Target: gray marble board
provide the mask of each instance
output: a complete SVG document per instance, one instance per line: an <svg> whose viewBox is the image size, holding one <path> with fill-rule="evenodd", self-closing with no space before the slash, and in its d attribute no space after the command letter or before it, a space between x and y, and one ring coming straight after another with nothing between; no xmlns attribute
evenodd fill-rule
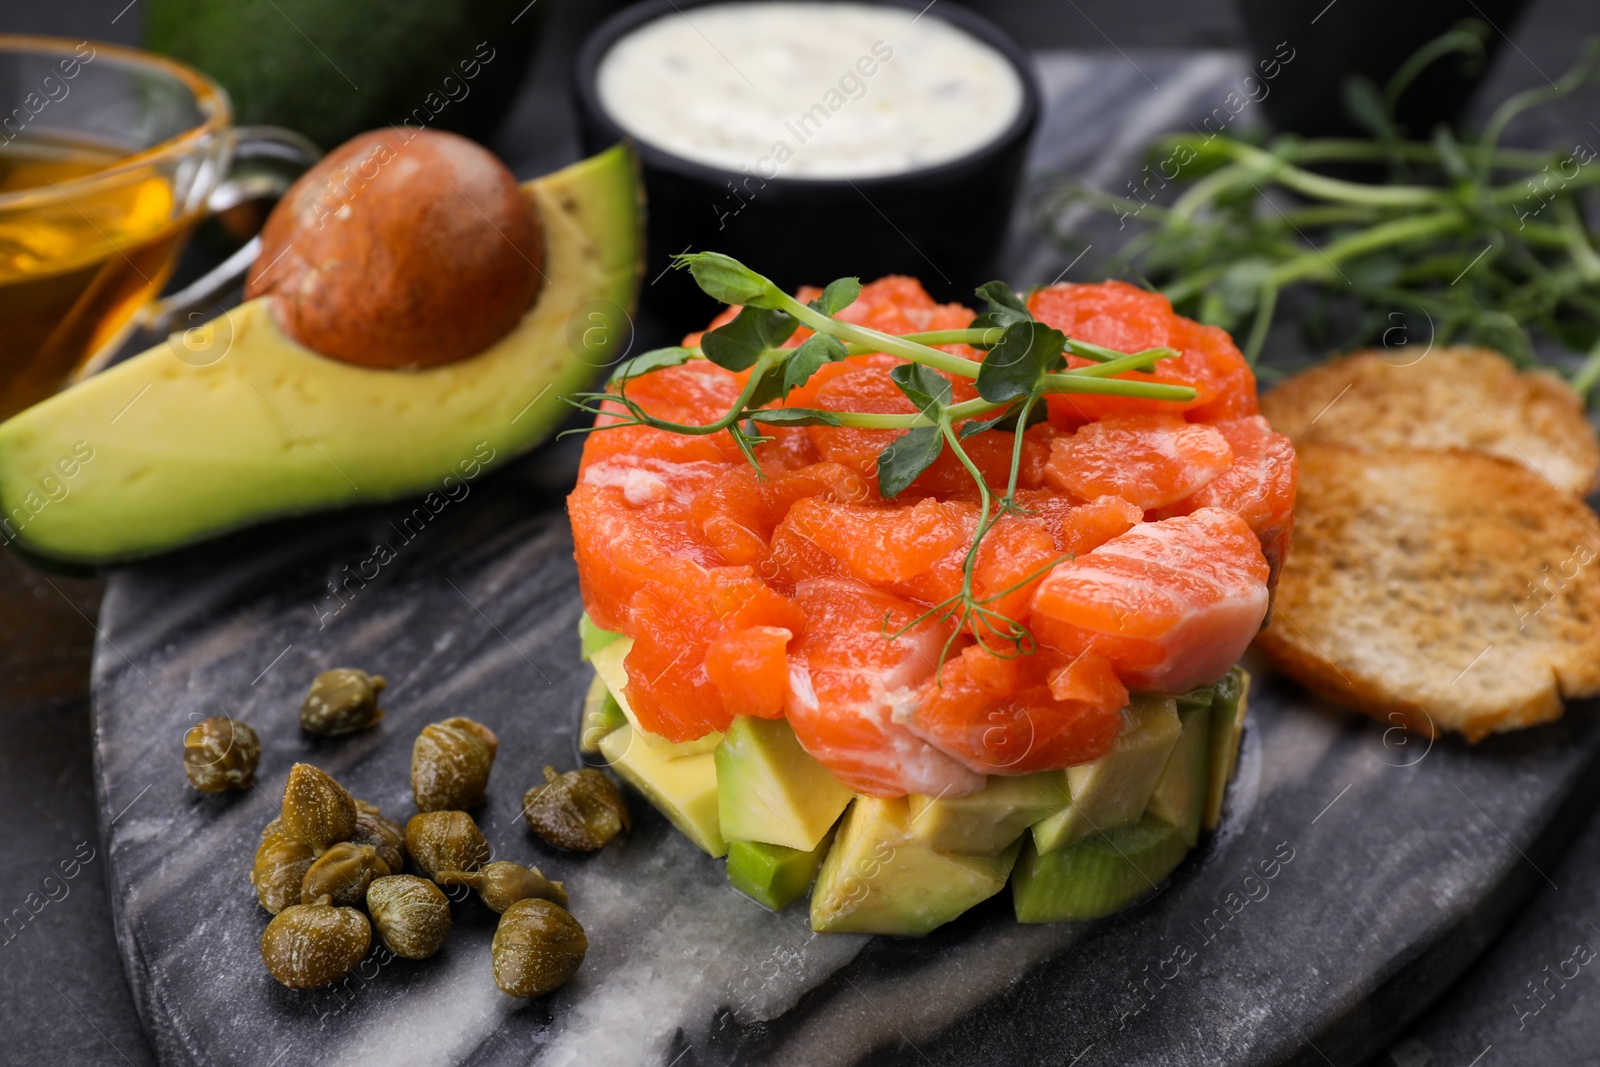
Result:
<svg viewBox="0 0 1600 1067"><path fill-rule="evenodd" d="M1340 714L1262 671L1223 825L1146 905L1095 925L1017 926L1004 894L923 940L811 935L800 907L774 916L727 888L722 870L637 802L635 832L591 857L544 849L518 819L520 795L545 763L573 764L577 706L588 680L573 633L580 607L561 500L573 474L573 448L558 444L478 480L409 542L397 531L400 504L282 523L173 554L115 575L102 608L93 682L97 781L116 932L135 997L158 1054L168 1064L927 1064L1357 1064L1383 1048L1491 941L1594 806L1600 731L1592 706L1575 706L1563 722L1468 749L1451 741L1432 745ZM409 816L409 742L424 723L460 713L489 722L503 739L482 824L497 852L567 881L592 952L571 986L542 1001L516 1001L497 992L487 966L494 916L472 902L456 908L457 932L435 960L370 965L339 990L290 994L264 974L255 946L266 920L245 880L253 848L292 761L311 760L395 817ZM1238 75L1231 57L1199 55L1162 69L1170 94L1136 94L1141 75L1105 62L1061 59L1043 70L1051 101L1035 171L1068 169L1110 189L1148 135L1181 123ZM253 723L263 739L260 789L234 797L204 797L184 786L178 740L190 721L222 711ZM312 674L335 665L358 665L388 676L387 717L376 731L332 742L301 735L294 712ZM1061 264L1019 228L1014 281L1048 281ZM328 592L385 541L397 556L343 605Z"/></svg>
<svg viewBox="0 0 1600 1067"><path fill-rule="evenodd" d="M118 935L135 993L165 1063L627 1063L1076 1062L1086 1064L1360 1062L1453 979L1502 924L1590 806L1600 725L1586 706L1556 725L1478 746L1420 742L1324 708L1269 675L1262 675L1224 825L1144 907L1095 925L1016 926L1003 896L923 940L810 935L801 909L771 915L725 886L721 869L639 804L634 834L591 857L558 854L538 844L518 818L520 796L544 763L573 764L576 709L587 681L573 630L580 608L559 490L570 475L571 450L558 447L485 478L410 543L401 544L392 507L258 530L121 574L105 598L94 681L95 752ZM390 813L409 816L409 743L422 724L457 713L487 721L503 740L482 825L499 855L536 864L567 883L593 949L574 983L545 1001L519 1002L497 992L487 966L493 914L466 903L445 952L431 961L373 965L346 990L288 993L261 969L255 945L266 920L245 880L252 852L290 763L311 760ZM188 722L222 710L253 724L262 737L261 788L235 797L199 796L182 782L177 743ZM331 742L300 734L294 709L314 672L353 663L388 676L387 717L375 731ZM327 588L384 540L398 556L333 615Z"/></svg>

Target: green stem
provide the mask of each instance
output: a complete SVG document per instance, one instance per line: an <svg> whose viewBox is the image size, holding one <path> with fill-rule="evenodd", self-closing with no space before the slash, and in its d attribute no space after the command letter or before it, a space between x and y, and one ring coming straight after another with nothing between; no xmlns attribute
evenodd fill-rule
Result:
<svg viewBox="0 0 1600 1067"><path fill-rule="evenodd" d="M1109 377L1130 371L1147 370L1157 361L1177 357L1181 354L1173 348L1163 347L1145 350L1131 355L1125 355L1087 367L1074 368L1065 373L1085 377Z"/></svg>
<svg viewBox="0 0 1600 1067"><path fill-rule="evenodd" d="M976 378L982 364L907 339L836 320L780 291L775 293L784 310L815 331L825 333L847 343L852 342L872 351L882 352L968 378Z"/></svg>
<svg viewBox="0 0 1600 1067"><path fill-rule="evenodd" d="M930 346L964 344L977 347L991 347L997 343L1004 331L998 328L985 329L963 329L932 331L899 335L902 340ZM884 351L876 346L850 342L845 347L849 355L860 355Z"/></svg>
<svg viewBox="0 0 1600 1067"><path fill-rule="evenodd" d="M908 429L935 425L937 421L920 412L908 414L852 412L831 412L839 417L843 426L866 429ZM945 409L945 415L951 422L959 422L994 412L1006 406L1006 403L994 403L978 398L953 405Z"/></svg>
<svg viewBox="0 0 1600 1067"><path fill-rule="evenodd" d="M1386 246L1446 232L1462 223L1465 219L1456 211L1446 211L1433 214L1403 217L1333 242L1322 248L1306 252L1276 267L1269 276L1273 285L1282 288L1294 282L1315 277L1327 277L1340 261L1358 257Z"/></svg>
<svg viewBox="0 0 1600 1067"><path fill-rule="evenodd" d="M1139 398L1186 402L1194 399L1197 394L1193 388L1158 383L1099 378L1069 373L1046 374L1043 379L1046 393L1075 394L1117 395Z"/></svg>
<svg viewBox="0 0 1600 1067"><path fill-rule="evenodd" d="M1570 196L1563 196L1557 203L1558 224L1566 239L1573 263L1586 280L1592 282L1600 278L1600 255L1596 254L1575 202Z"/></svg>
<svg viewBox="0 0 1600 1067"><path fill-rule="evenodd" d="M1278 287L1269 277L1262 285L1250 334L1242 354L1248 364L1254 366L1266 339L1275 311L1275 306L1278 294Z"/></svg>
<svg viewBox="0 0 1600 1067"><path fill-rule="evenodd" d="M1185 217L1199 207L1199 203L1185 204L1200 186L1209 183L1208 195L1214 195L1229 185L1247 181L1254 175L1271 180L1311 197L1334 202L1384 207L1438 206L1450 201L1452 195L1440 189L1421 186L1390 185L1380 186L1329 178L1300 168L1269 152L1235 141L1223 141L1219 149L1238 160L1243 166L1227 168L1203 179L1172 208L1174 217ZM1226 179L1219 177L1229 170L1232 175Z"/></svg>
<svg viewBox="0 0 1600 1067"><path fill-rule="evenodd" d="M655 428L685 435L697 436L714 434L727 429L739 421L749 400L755 393L765 373L778 363L792 351L787 349L767 349L759 356L750 376L730 411L712 423L698 425L694 424L680 424L652 418L648 424Z"/></svg>
<svg viewBox="0 0 1600 1067"><path fill-rule="evenodd" d="M1409 162L1437 163L1439 156L1438 148L1428 141L1400 141L1387 146L1368 140L1332 138L1317 138L1283 146L1277 149L1284 159L1297 164L1336 162L1383 162L1393 153ZM1552 160L1552 152L1544 151L1497 148L1488 154L1492 166L1497 169L1537 169ZM1162 144L1170 150L1182 143L1193 147L1195 140L1191 135L1181 135ZM1464 155L1482 154L1477 145L1464 144L1459 147Z"/></svg>
<svg viewBox="0 0 1600 1067"><path fill-rule="evenodd" d="M1571 380L1571 388L1587 402L1590 393L1600 380L1600 342L1597 342L1591 349L1585 361L1574 374Z"/></svg>

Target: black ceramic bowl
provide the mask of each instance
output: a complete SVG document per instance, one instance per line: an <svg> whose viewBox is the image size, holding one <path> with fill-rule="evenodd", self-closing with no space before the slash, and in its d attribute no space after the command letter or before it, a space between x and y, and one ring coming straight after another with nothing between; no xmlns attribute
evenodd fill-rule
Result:
<svg viewBox="0 0 1600 1067"><path fill-rule="evenodd" d="M642 304L671 332L703 328L717 305L699 292L686 271L667 270L672 256L686 250L714 250L734 256L791 291L803 283L820 285L845 274L870 280L889 273L916 275L937 298L972 303L972 289L993 277L1017 194L1028 145L1040 111L1039 92L1025 54L990 22L946 0L922 17L941 18L992 47L1013 64L1022 82L1022 103L1014 120L999 137L964 158L901 174L853 179L763 179L696 162L636 141L647 195L648 235ZM611 46L640 25L690 8L729 0L645 0L612 17L595 29L581 50L575 70L580 133L586 151L598 151L628 136L600 105L597 70ZM923 11L927 0L874 0L887 5Z"/></svg>

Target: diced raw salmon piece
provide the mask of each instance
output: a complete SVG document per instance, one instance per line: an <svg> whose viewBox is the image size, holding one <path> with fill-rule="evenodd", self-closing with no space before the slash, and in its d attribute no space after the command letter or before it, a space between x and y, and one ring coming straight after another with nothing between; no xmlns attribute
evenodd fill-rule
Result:
<svg viewBox="0 0 1600 1067"><path fill-rule="evenodd" d="M1274 582L1286 557L1292 533L1294 504L1297 488L1298 466L1294 447L1288 437L1274 432L1262 416L1216 422L1215 429L1227 439L1234 457L1229 469L1187 498L1174 503L1159 513L1160 517L1191 513L1201 507L1220 507L1240 515L1257 534Z"/></svg>
<svg viewBox="0 0 1600 1067"><path fill-rule="evenodd" d="M1078 340L1129 353L1157 347L1175 347L1181 356L1156 363L1153 373L1128 372L1121 378L1193 386L1198 396L1189 402L1162 401L1105 395L1051 395L1048 399L1053 423L1065 429L1115 413L1142 412L1182 413L1195 422L1249 416L1257 412L1255 377L1226 331L1177 316L1166 297L1116 280L1093 284L1058 283L1033 292L1027 304L1038 319ZM1071 356L1069 366L1084 366L1090 361Z"/></svg>
<svg viewBox="0 0 1600 1067"><path fill-rule="evenodd" d="M1166 506L1193 494L1230 467L1234 458L1225 435L1209 425L1187 422L1176 416L1153 414L1112 415L1054 439L1045 473L1050 485L1086 501L1107 495L1120 497L1146 510Z"/></svg>
<svg viewBox="0 0 1600 1067"><path fill-rule="evenodd" d="M1111 749L1122 725L1120 710L1127 704L1128 694L1107 661L1090 651L1073 658L1046 648L1033 655L1002 658L974 644L946 662L938 677L923 682L915 699L898 710L895 719L977 773L1017 775L1060 768L1098 758Z"/></svg>
<svg viewBox="0 0 1600 1067"><path fill-rule="evenodd" d="M913 793L958 796L981 790L984 779L894 721L894 706L911 699L917 685L933 674L948 632L930 619L902 633L898 632L922 613L916 605L851 579L823 578L801 582L794 595L805 616L806 634L792 653L787 717L802 747L849 787L871 795L891 797Z"/></svg>
<svg viewBox="0 0 1600 1067"><path fill-rule="evenodd" d="M1202 508L1190 515L1143 524L1052 570L1034 595L1032 625L1041 642L1073 655L1090 650L1106 657L1129 688L1177 694L1218 679L1239 658L1259 628L1267 610L1269 570L1254 532L1234 513L1216 508Z"/></svg>

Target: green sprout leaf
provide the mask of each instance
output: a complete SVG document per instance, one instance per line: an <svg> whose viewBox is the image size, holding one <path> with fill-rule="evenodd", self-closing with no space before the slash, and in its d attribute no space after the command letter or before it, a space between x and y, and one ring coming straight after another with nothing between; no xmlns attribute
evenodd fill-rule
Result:
<svg viewBox="0 0 1600 1067"><path fill-rule="evenodd" d="M825 315L832 317L856 300L861 290L861 283L857 277L839 278L828 284L821 295L816 299L810 302L810 306Z"/></svg>
<svg viewBox="0 0 1600 1067"><path fill-rule="evenodd" d="M728 370L741 371L753 366L764 350L781 346L798 326L795 319L786 313L746 305L730 323L704 334L700 347L709 360Z"/></svg>
<svg viewBox="0 0 1600 1067"><path fill-rule="evenodd" d="M1006 283L997 280L988 282L978 288L975 293L986 302L988 310L975 318L971 325L974 329L1005 328L1017 322L1028 321L1033 319L1024 302Z"/></svg>
<svg viewBox="0 0 1600 1067"><path fill-rule="evenodd" d="M1057 367L1067 342L1064 333L1031 319L1015 321L1006 327L999 342L988 353L974 383L980 396L993 403L1003 403L1032 393L1044 375Z"/></svg>
<svg viewBox="0 0 1600 1067"><path fill-rule="evenodd" d="M952 385L949 379L922 364L906 363L892 368L889 373L891 378L900 389L916 406L920 412L931 419L936 419L941 408L949 403L952 395Z"/></svg>
<svg viewBox="0 0 1600 1067"><path fill-rule="evenodd" d="M608 383L617 383L628 379L635 378L654 370L684 364L694 357L694 352L683 347L668 347L648 351L621 363L613 370Z"/></svg>
<svg viewBox="0 0 1600 1067"><path fill-rule="evenodd" d="M883 498L893 498L906 488L924 471L937 460L944 446L944 439L940 426L915 427L897 438L881 452L878 458L878 486Z"/></svg>
<svg viewBox="0 0 1600 1067"><path fill-rule="evenodd" d="M790 391L804 384L824 364L845 359L848 353L843 343L829 335L816 333L802 343L786 361L783 376L783 394L787 395Z"/></svg>
<svg viewBox="0 0 1600 1067"><path fill-rule="evenodd" d="M681 254L675 260L676 267L688 267L701 290L721 302L730 305L769 308L778 307L784 295L770 280L746 267L730 256L712 252Z"/></svg>

